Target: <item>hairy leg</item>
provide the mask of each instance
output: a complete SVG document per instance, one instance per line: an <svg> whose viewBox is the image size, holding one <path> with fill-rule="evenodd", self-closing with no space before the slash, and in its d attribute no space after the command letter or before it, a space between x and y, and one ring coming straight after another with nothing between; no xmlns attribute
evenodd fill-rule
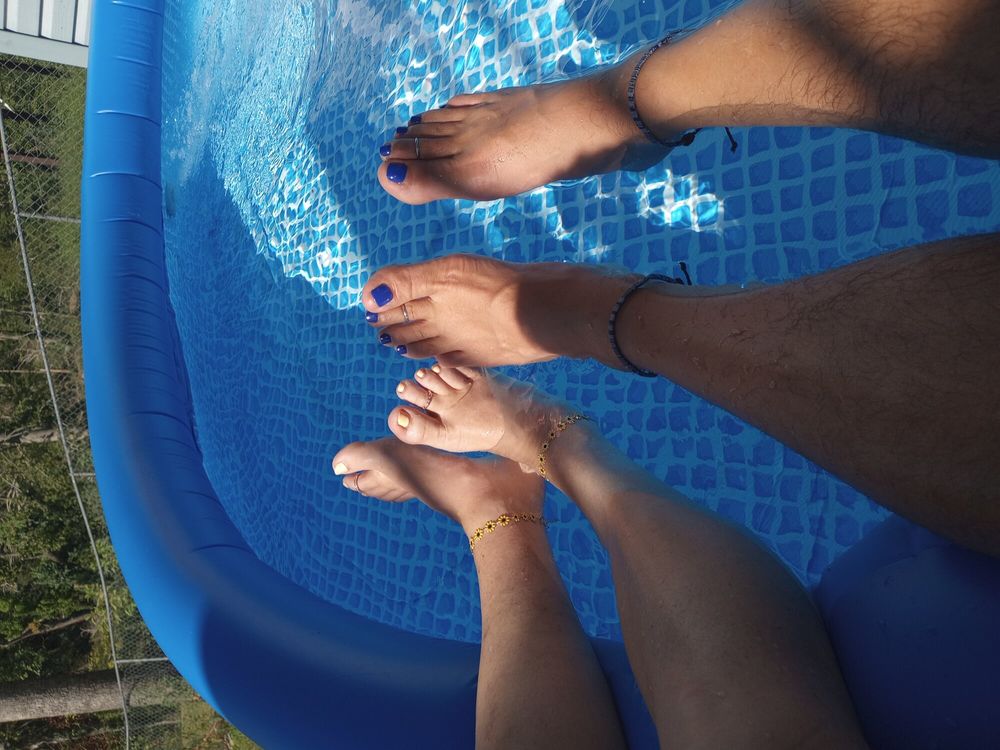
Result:
<svg viewBox="0 0 1000 750"><path fill-rule="evenodd" d="M634 98L645 122L662 140L673 141L690 128L736 125L822 125L876 130L972 154L1000 157L1000 0L749 0L717 20L656 52L646 63L638 80ZM444 108L421 113L384 148L378 179L386 190L404 202L422 203L446 196L485 200L515 194L549 182L622 169L640 170L662 159L669 150L649 142L632 122L625 95L639 52L619 65L570 81L457 96Z"/></svg>
<svg viewBox="0 0 1000 750"><path fill-rule="evenodd" d="M749 421L900 514L979 551L1000 556L1000 497L995 478L1000 458L1000 302L1000 237L993 235L935 243L863 261L816 276L732 295L690 296L661 284L644 289L625 305L618 329L621 348L639 366L653 369Z"/></svg>
<svg viewBox="0 0 1000 750"><path fill-rule="evenodd" d="M659 373L759 427L896 512L976 550L1000 556L1000 497L993 477L1000 462L1000 346L1000 235L983 235L915 247L784 284L725 294L712 288L651 285L637 292L618 314L617 330L620 347L636 365ZM537 361L563 356L597 359L613 367L621 367L608 342L607 321L614 302L636 277L615 275L590 267L567 264L511 264L469 256L452 256L422 264L381 268L366 285L362 301L386 334L407 344L410 358L437 356L445 365L499 365ZM416 319L401 324L401 302L411 305ZM393 298L381 306L371 293L381 287Z"/></svg>
<svg viewBox="0 0 1000 750"><path fill-rule="evenodd" d="M996 157L1000 150L1000 0L958 0L944 4L936 0L750 0L693 35L660 51L649 60L639 79L636 96L645 119L655 132L669 133L697 127L732 125L822 125L859 128L883 132L963 152Z"/></svg>
<svg viewBox="0 0 1000 750"><path fill-rule="evenodd" d="M483 634L476 714L476 749L499 748L585 748L612 750L625 747L612 695L564 588L541 525L523 521L494 531L477 543L474 556L480 587L483 622ZM415 497L460 523L467 534L503 513L539 513L542 505L542 483L507 460L474 460L388 439L345 446L333 459L335 473L345 475L344 486L384 500L401 501Z"/></svg>
<svg viewBox="0 0 1000 750"><path fill-rule="evenodd" d="M522 383L468 370L440 368L402 383L401 397L419 404L421 387L433 389L432 411L425 414L404 406L390 414L389 427L402 440L469 450L491 450L525 466L536 466L540 444L548 442L547 473L587 514L610 553L625 642L632 667L659 730L663 747L710 748L841 748L865 746L823 626L804 591L780 564L743 531L694 506L632 463L586 423L577 423L552 439L552 426L573 409L544 397Z"/></svg>

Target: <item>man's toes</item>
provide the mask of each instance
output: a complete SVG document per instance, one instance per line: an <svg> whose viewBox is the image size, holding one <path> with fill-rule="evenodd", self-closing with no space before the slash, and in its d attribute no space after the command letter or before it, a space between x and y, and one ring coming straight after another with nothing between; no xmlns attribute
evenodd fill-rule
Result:
<svg viewBox="0 0 1000 750"><path fill-rule="evenodd" d="M399 398L410 403L419 408L424 409L429 408L436 394L411 380L406 380L399 383L396 389L396 393Z"/></svg>
<svg viewBox="0 0 1000 750"><path fill-rule="evenodd" d="M447 344L440 336L405 344L399 344L394 346L396 353L410 359L418 360L434 358L443 350L448 348Z"/></svg>
<svg viewBox="0 0 1000 750"><path fill-rule="evenodd" d="M433 319L433 304L429 297L404 302L393 307L381 309L377 312L366 312L366 320L375 327L381 328L416 320L428 321ZM398 301L394 298L390 304L394 304Z"/></svg>
<svg viewBox="0 0 1000 750"><path fill-rule="evenodd" d="M407 345L433 338L437 335L436 325L426 320L414 320L408 323L402 323L395 325L391 325L381 329L378 334L378 341L384 345L398 346L402 344Z"/></svg>
<svg viewBox="0 0 1000 750"><path fill-rule="evenodd" d="M447 104L447 108L457 108L470 106L474 106L485 103L492 100L496 96L491 92L480 92L478 93L470 93L457 95L448 100Z"/></svg>
<svg viewBox="0 0 1000 750"><path fill-rule="evenodd" d="M457 121L449 121L447 122L426 122L421 124L410 126L406 135L407 139L419 138L424 139L437 138L444 139L456 136L463 132L466 127L463 122Z"/></svg>
<svg viewBox="0 0 1000 750"><path fill-rule="evenodd" d="M447 197L465 197L455 187L447 177L450 158L432 159L422 159L409 161L391 160L382 162L378 170L378 180L385 190L400 201L410 204L421 204Z"/></svg>
<svg viewBox="0 0 1000 750"><path fill-rule="evenodd" d="M379 325L403 320L402 304L406 303L408 313L414 300L426 298L430 292L430 284L422 270L426 264L415 265L391 265L380 268L368 280L362 290L361 301L367 311L375 313L377 317L373 321L372 316L366 316L369 322Z"/></svg>
<svg viewBox="0 0 1000 750"><path fill-rule="evenodd" d="M438 108L424 111L417 114L408 121L407 126L411 126L461 121L465 117L460 109L443 106Z"/></svg>
<svg viewBox="0 0 1000 750"><path fill-rule="evenodd" d="M453 133L443 133L439 136L422 135L414 128L407 136L396 139L383 145L379 151L381 158L390 160L397 159L405 160L426 159L435 159L453 156L458 152L459 147L456 139L452 137L442 137ZM439 129L444 126L434 126Z"/></svg>
<svg viewBox="0 0 1000 750"><path fill-rule="evenodd" d="M403 443L424 445L437 448L446 448L445 441L445 431L439 420L430 415L411 408L398 407L390 412L388 419L388 425L391 432Z"/></svg>

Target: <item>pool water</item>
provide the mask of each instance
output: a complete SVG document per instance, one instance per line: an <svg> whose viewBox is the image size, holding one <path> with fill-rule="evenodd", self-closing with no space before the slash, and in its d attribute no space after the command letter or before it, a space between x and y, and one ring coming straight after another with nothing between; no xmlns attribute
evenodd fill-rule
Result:
<svg viewBox="0 0 1000 750"><path fill-rule="evenodd" d="M440 105L453 94L555 79L613 62L673 29L696 26L733 3L704 0L608 2L517 0L512 2L171 0L165 15L162 161L169 277L207 472L227 511L260 559L317 596L381 622L433 636L475 641L481 636L476 580L468 546L458 526L415 502L389 505L346 491L330 470L331 456L345 443L385 436L396 383L418 366L378 345L359 305L359 290L374 268L465 250L510 260L618 264L637 271L674 273L684 260L697 284L773 282L813 273L917 242L1000 229L1000 165L873 134L825 129L773 128L734 129L740 148L732 154L722 131L704 131L693 144L642 175L622 173L559 184L497 202L442 201L423 207L405 206L386 195L375 180L379 146L414 113ZM814 584L827 566L888 514L865 497L750 426L664 380L646 380L588 363L563 361L513 369L511 373L582 406L631 457L694 500L750 528L806 584ZM553 550L585 629L593 635L621 638L607 556L587 522L567 499L551 489L545 504Z"/></svg>

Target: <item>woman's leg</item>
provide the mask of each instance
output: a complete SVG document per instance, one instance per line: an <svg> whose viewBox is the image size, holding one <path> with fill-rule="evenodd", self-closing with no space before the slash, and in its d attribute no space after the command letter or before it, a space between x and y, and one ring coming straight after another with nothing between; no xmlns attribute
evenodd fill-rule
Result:
<svg viewBox="0 0 1000 750"><path fill-rule="evenodd" d="M480 584L483 635L477 699L476 748L589 748L611 750L625 746L612 695L566 593L552 556L542 525L526 521L504 526L481 538L473 554ZM336 474L345 475L344 486L384 500L401 501L416 497L461 524L467 535L502 513L541 513L542 483L507 460L473 460L386 439L346 446L333 459Z"/></svg>
<svg viewBox="0 0 1000 750"><path fill-rule="evenodd" d="M538 395L524 384L472 370L437 369L402 384L401 397L415 404L426 402L424 388L434 393L431 414L401 406L389 416L389 427L402 441L426 443L450 450L491 450L525 466L537 466L540 444L549 442L546 464L550 478L580 506L609 550L627 652L665 747L714 748L845 748L865 745L823 625L804 591L783 566L745 532L696 507L632 463L583 421L551 438L551 429L570 409Z"/></svg>
<svg viewBox="0 0 1000 750"><path fill-rule="evenodd" d="M727 125L820 125L871 129L969 153L1000 155L1000 93L995 80L1000 61L1000 2L993 0L841 0L749 0L686 38L661 48L646 64L638 80L634 97L645 122L662 140L672 141L689 129ZM382 187L403 202L420 203L445 197L489 199L516 194L552 181L627 168L639 170L663 158L668 150L651 144L633 123L627 105L626 89L639 54L620 65L573 81L457 96L444 108L426 112L391 144L378 174Z"/></svg>

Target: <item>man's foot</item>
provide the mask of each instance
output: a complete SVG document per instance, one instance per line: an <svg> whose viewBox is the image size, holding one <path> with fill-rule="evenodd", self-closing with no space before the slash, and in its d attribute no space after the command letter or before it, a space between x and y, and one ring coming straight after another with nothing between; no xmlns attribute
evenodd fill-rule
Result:
<svg viewBox="0 0 1000 750"><path fill-rule="evenodd" d="M332 460L335 475L344 476L343 485L351 490L386 501L403 501L416 498L461 524L468 533L504 513L541 513L544 488L539 477L523 473L513 462L503 459L473 459L452 455L427 447L403 444L392 437L374 441L353 443L341 449Z"/></svg>
<svg viewBox="0 0 1000 750"><path fill-rule="evenodd" d="M383 189L405 203L418 204L444 198L487 200L514 195L561 179L577 178L621 169L642 170L663 159L670 150L648 141L633 123L627 107L626 85L635 60L596 74L557 83L504 89L493 92L461 95L450 99L445 107L416 115L406 128L398 128L396 137L379 150L384 160L377 174Z"/></svg>
<svg viewBox="0 0 1000 750"><path fill-rule="evenodd" d="M452 452L490 452L519 463L527 472L536 470L540 447L555 424L573 412L572 408L543 394L527 384L499 374L471 368L449 368L435 365L431 368L417 370L414 379L402 381L396 390L400 398L416 407L396 407L388 417L388 427L402 442L424 445Z"/></svg>
<svg viewBox="0 0 1000 750"><path fill-rule="evenodd" d="M637 277L616 273L606 267L557 263L515 264L472 255L454 255L422 263L384 267L372 275L361 292L367 320L378 329L379 342L414 360L435 357L444 366L495 366L531 363L566 356L582 358L594 357L612 366L618 366L608 343L607 321L617 299Z"/></svg>

